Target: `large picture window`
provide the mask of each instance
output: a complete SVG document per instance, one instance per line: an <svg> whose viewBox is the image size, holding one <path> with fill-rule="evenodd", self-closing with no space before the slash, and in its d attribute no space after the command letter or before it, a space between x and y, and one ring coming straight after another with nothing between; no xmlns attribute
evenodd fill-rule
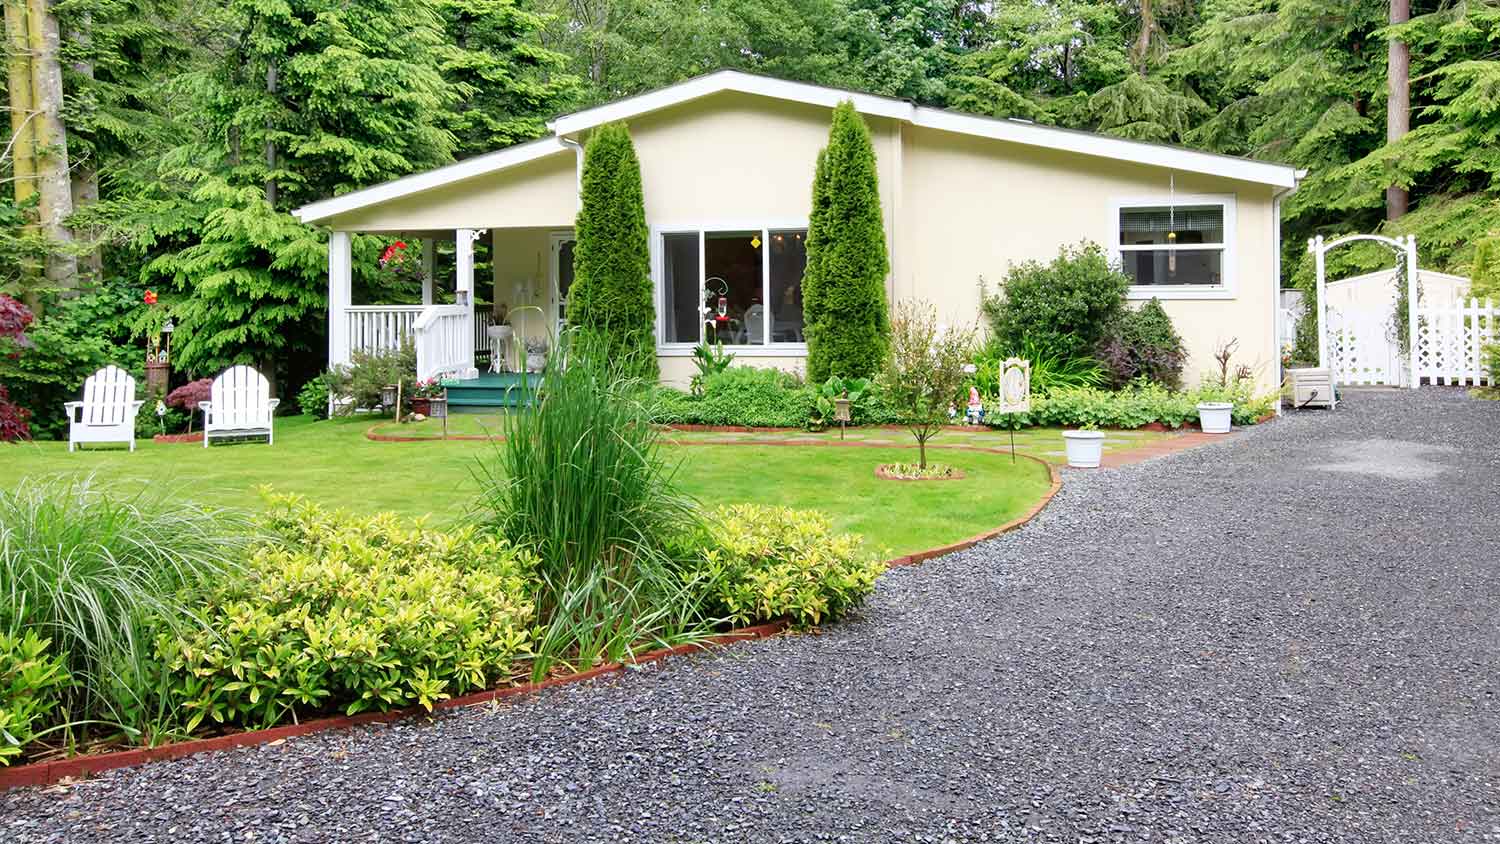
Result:
<svg viewBox="0 0 1500 844"><path fill-rule="evenodd" d="M1229 265L1227 234L1232 220L1232 206L1222 202L1193 202L1185 204L1119 204L1117 215L1117 247L1122 269L1137 287L1225 287L1225 272Z"/></svg>
<svg viewBox="0 0 1500 844"><path fill-rule="evenodd" d="M663 232L660 236L659 249L663 308L661 341L665 344L695 344L704 340L742 347L798 345L804 343L801 284L806 264L806 229L766 227Z"/></svg>

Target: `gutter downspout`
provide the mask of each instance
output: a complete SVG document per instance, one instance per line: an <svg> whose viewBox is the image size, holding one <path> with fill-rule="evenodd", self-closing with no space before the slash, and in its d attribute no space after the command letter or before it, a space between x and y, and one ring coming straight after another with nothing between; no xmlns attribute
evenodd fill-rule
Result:
<svg viewBox="0 0 1500 844"><path fill-rule="evenodd" d="M1286 338L1280 337L1280 310L1282 274L1282 223L1281 210L1283 200L1297 190L1298 184L1309 172L1305 169L1297 169L1294 174L1294 184L1290 187L1274 190L1272 196L1273 212L1272 216L1273 268L1272 322L1273 334L1277 341L1273 359L1273 365L1277 374L1276 381L1278 392L1275 410L1277 416L1282 415L1283 410L1280 392L1284 383L1285 375L1282 365L1282 344Z"/></svg>
<svg viewBox="0 0 1500 844"><path fill-rule="evenodd" d="M581 192L584 163L584 150L583 145L574 139L558 135L558 141L565 146L573 148L575 152L576 164L575 191L577 209L581 211Z"/></svg>

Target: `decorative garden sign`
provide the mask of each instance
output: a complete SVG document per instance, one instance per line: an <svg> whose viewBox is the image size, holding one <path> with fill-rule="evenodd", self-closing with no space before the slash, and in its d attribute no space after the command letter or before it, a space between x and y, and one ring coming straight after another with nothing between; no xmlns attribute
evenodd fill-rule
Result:
<svg viewBox="0 0 1500 844"><path fill-rule="evenodd" d="M1001 371L999 405L994 411L1003 414L1023 413L1030 411L1030 361L1018 358L1009 358L1003 361Z"/></svg>

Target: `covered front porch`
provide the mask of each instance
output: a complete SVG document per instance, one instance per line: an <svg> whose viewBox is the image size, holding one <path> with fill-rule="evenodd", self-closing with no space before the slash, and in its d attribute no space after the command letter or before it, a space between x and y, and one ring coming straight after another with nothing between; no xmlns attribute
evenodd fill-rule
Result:
<svg viewBox="0 0 1500 844"><path fill-rule="evenodd" d="M484 372L502 373L525 370L525 339L552 337L563 318L572 271L572 230L553 227L511 227L507 228L371 232L388 244L407 243L397 257L415 263L420 282L420 302L354 303L396 285L364 284L357 291L354 279L386 270L354 266L354 238L363 232L333 231L329 243L329 365L349 364L356 353L395 352L410 342L415 352L418 379L475 380ZM500 325L511 326L515 340L503 342L491 328ZM410 291L410 268L402 269Z"/></svg>

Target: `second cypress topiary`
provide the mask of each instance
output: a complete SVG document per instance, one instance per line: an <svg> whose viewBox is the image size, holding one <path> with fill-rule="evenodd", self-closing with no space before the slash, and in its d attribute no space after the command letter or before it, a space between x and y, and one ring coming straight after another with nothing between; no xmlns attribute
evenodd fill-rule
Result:
<svg viewBox="0 0 1500 844"><path fill-rule="evenodd" d="M807 375L810 382L820 383L830 377L870 377L881 370L889 347L890 323L885 282L889 267L874 150L868 129L851 102L846 101L834 109L828 146L820 153L815 173L803 287L804 317L808 347Z"/></svg>

